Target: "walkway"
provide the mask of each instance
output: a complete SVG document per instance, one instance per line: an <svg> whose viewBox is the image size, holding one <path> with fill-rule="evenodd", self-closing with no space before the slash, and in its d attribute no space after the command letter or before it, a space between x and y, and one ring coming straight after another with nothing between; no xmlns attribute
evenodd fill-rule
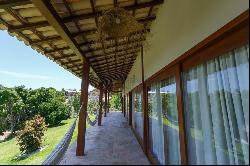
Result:
<svg viewBox="0 0 250 166"><path fill-rule="evenodd" d="M76 146L76 142L70 146L60 164L63 165L133 165L131 164L138 165L149 165L149 162L142 150L132 131L131 130L122 114L122 113L112 112L108 114L107 113L107 117L103 118L103 126L95 126L87 129L86 138L86 151L85 149L86 156L79 157L75 156Z"/></svg>

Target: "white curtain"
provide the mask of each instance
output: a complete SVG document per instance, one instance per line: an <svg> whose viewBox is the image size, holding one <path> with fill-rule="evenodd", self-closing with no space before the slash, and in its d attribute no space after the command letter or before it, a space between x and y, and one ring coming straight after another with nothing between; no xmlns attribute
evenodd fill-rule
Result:
<svg viewBox="0 0 250 166"><path fill-rule="evenodd" d="M150 87L150 91L148 92L149 114L149 135L150 149L154 157L158 160L160 164L180 164L179 138L178 115L177 107L176 90L175 77L168 77L164 81L155 83Z"/></svg>
<svg viewBox="0 0 250 166"><path fill-rule="evenodd" d="M149 121L150 130L151 136L150 135L151 149L154 156L158 160L160 164L164 164L165 163L164 146L164 140L163 125L162 116L161 103L160 88L160 84L158 83L157 85L157 83L153 85L149 95L151 95L149 97L151 100L151 115Z"/></svg>
<svg viewBox="0 0 250 166"><path fill-rule="evenodd" d="M142 93L140 92L136 92L134 93L133 110L134 124L134 128L137 134L142 138L143 138L143 120L142 103Z"/></svg>
<svg viewBox="0 0 250 166"><path fill-rule="evenodd" d="M191 69L183 74L184 82L184 87L185 115L188 151L189 160L190 164L249 164L249 45L236 49L226 54Z"/></svg>

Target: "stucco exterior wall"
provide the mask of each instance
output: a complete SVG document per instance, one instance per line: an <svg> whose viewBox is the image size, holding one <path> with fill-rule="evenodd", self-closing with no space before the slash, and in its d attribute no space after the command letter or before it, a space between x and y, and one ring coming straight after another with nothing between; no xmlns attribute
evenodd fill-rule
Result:
<svg viewBox="0 0 250 166"><path fill-rule="evenodd" d="M164 4L161 6L156 19L153 23L151 29L151 34L147 39L150 44L150 48L145 50L144 51L144 68L145 80L155 73L190 49L194 46L226 24L245 11L249 8L249 0L165 0ZM139 54L125 83L125 93L127 93L139 84L141 83L141 61Z"/></svg>

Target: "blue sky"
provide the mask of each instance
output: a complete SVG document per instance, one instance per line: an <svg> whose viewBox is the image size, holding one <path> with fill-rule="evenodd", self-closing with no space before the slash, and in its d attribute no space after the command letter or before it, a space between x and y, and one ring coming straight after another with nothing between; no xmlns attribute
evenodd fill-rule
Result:
<svg viewBox="0 0 250 166"><path fill-rule="evenodd" d="M31 47L27 46L22 42L18 41L15 37L11 37L6 31L0 31L0 84L7 87L12 87L22 85L24 85L29 88L49 87L53 87L59 90L64 89L74 89L80 90L81 80L72 74L44 56L35 51ZM88 87L90 91L93 87Z"/></svg>

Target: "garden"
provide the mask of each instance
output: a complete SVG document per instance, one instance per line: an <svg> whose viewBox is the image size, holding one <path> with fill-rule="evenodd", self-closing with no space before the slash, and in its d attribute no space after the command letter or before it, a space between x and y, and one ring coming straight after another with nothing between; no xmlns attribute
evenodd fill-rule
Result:
<svg viewBox="0 0 250 166"><path fill-rule="evenodd" d="M20 165L41 164L54 149L64 136L75 120L78 115L80 104L80 93L76 92L72 95L67 95L67 92L63 89L59 91L53 88L49 88L29 89L22 86L11 88L0 86L0 165L11 165L15 164ZM99 101L97 100L89 99L88 104L88 115L87 128L90 127L90 122L96 119L99 108ZM109 108L113 111L121 111L121 102L120 94L115 94L111 94L111 95ZM71 141L72 144L77 139L77 130L75 128Z"/></svg>
<svg viewBox="0 0 250 166"><path fill-rule="evenodd" d="M0 144L0 164L41 164L57 145L61 140L74 121L77 114L78 116L80 95L79 93L75 93L74 96L69 97L64 94L66 94L64 90L58 91L54 88L50 88L28 89L23 86L12 88L8 88L1 86L0 89L0 133L1 137ZM75 130L72 138L72 142L77 138L77 130Z"/></svg>

